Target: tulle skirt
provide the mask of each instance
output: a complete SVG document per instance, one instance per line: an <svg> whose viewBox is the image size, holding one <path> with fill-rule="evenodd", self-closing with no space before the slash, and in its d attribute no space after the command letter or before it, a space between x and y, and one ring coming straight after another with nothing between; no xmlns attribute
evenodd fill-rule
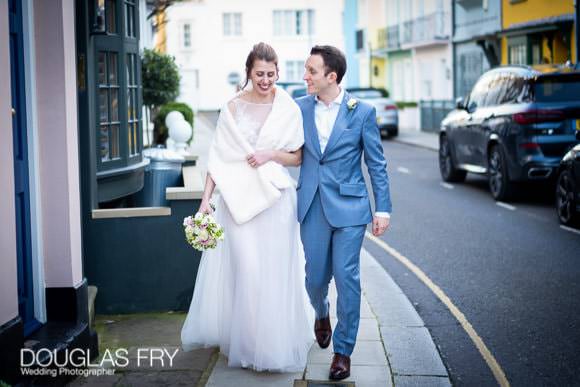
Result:
<svg viewBox="0 0 580 387"><path fill-rule="evenodd" d="M192 302L181 333L182 346L185 351L201 347L219 346L221 351L228 359L228 366L250 368L260 371L298 372L304 369L310 347L314 341L313 328L314 314L305 289L305 260L296 217L296 192L292 189L286 189L278 202L248 222L240 225L235 223L221 196L216 203L215 219L224 227L225 239L216 248L203 253L197 275Z"/></svg>

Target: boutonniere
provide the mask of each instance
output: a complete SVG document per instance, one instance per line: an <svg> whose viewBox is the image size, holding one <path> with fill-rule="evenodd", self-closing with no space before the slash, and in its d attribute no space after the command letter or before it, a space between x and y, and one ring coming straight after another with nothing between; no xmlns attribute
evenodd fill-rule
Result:
<svg viewBox="0 0 580 387"><path fill-rule="evenodd" d="M351 110L355 109L358 103L357 99L351 98L347 101L347 106L349 110Z"/></svg>

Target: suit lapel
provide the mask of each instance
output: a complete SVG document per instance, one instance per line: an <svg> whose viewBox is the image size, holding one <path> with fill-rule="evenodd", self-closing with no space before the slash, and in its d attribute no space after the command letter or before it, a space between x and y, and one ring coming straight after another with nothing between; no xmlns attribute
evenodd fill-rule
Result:
<svg viewBox="0 0 580 387"><path fill-rule="evenodd" d="M347 106L347 102L350 97L346 91L343 98L341 103L337 117L327 144L324 153L325 155L329 153L332 149L335 146L347 127L348 120L346 119L350 116L350 111Z"/></svg>
<svg viewBox="0 0 580 387"><path fill-rule="evenodd" d="M304 111L304 121L305 135L307 140L309 141L312 148L318 156L320 158L322 155L317 129L315 123L315 109L316 99L312 96L310 99L306 108Z"/></svg>

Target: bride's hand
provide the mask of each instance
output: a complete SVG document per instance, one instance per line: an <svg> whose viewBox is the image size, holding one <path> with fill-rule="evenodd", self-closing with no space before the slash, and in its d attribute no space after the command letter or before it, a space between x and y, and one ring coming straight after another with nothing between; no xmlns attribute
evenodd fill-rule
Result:
<svg viewBox="0 0 580 387"><path fill-rule="evenodd" d="M256 152L247 156L247 161L249 165L255 168L259 167L267 162L272 160L274 156L274 151L270 150L259 150L261 151L256 151Z"/></svg>
<svg viewBox="0 0 580 387"><path fill-rule="evenodd" d="M208 199L202 199L200 206L198 210L199 213L209 214L213 214L214 211L213 210L210 204Z"/></svg>

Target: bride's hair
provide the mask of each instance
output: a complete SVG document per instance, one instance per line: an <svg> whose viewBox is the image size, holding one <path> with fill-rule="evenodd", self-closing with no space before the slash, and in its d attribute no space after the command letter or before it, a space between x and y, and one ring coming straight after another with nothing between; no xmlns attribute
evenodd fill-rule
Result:
<svg viewBox="0 0 580 387"><path fill-rule="evenodd" d="M256 60L262 60L268 62L272 62L275 64L277 76L277 80L279 78L278 73L278 57L274 49L269 45L263 42L254 45L247 57L245 66L246 74L246 79L244 84L240 89L244 89L248 84L250 77L251 71Z"/></svg>

